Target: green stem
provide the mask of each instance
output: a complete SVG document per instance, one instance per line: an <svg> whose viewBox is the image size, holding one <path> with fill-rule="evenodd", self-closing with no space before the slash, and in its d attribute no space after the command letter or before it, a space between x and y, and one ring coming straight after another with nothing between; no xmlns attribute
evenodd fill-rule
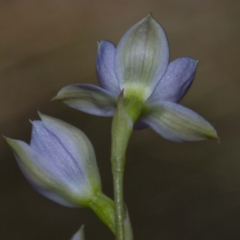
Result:
<svg viewBox="0 0 240 240"><path fill-rule="evenodd" d="M123 181L124 169L124 165L125 159L116 159L113 155L112 164L113 162L112 167L114 186L114 193L115 207L116 235L116 239L119 240L125 240L124 221L126 217L125 214L123 196Z"/></svg>
<svg viewBox="0 0 240 240"><path fill-rule="evenodd" d="M125 157L126 151L130 136L132 132L133 126L133 122L125 111L123 103L123 92L119 97L116 111L113 119L112 128L112 150L111 155L112 169L114 184L114 190L115 212L116 234L116 240L125 240L131 237L126 235L124 225L124 221L126 218L126 213L124 208L123 187L123 179L124 173Z"/></svg>

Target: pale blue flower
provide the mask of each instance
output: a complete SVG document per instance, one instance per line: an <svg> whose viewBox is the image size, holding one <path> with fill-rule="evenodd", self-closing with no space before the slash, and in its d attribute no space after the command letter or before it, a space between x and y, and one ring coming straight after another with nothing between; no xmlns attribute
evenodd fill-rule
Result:
<svg viewBox="0 0 240 240"><path fill-rule="evenodd" d="M60 204L72 207L83 206L87 206L88 202L96 193L101 192L101 183L95 156L94 150L90 142L84 133L75 127L65 122L42 114L40 114L41 121L32 121L33 126L30 146L22 141L5 138L12 149L19 165L26 178L37 191L48 198Z"/></svg>
<svg viewBox="0 0 240 240"><path fill-rule="evenodd" d="M189 109L178 104L188 90L194 78L198 61L190 57L181 57L169 63L169 50L167 38L162 27L149 15L131 28L126 32L118 44L117 48L110 42L105 40L100 42L97 56L96 65L100 87L95 85L87 84L75 84L62 88L54 99L63 101L69 106L93 115L104 116L113 116L115 111L117 99L121 91L124 90L124 103L126 111L135 124L134 127L140 129L149 126L165 138L174 141L192 141L208 139L218 139L217 134L214 128L206 120L196 113Z"/></svg>

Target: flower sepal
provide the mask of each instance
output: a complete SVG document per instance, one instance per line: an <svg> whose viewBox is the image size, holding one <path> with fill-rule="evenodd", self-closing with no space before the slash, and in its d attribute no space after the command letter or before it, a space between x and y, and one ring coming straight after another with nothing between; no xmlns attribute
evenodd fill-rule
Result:
<svg viewBox="0 0 240 240"><path fill-rule="evenodd" d="M149 126L158 133L165 138L169 140L177 142L194 141L213 139L218 140L218 137L216 131L211 124L198 114L191 110L185 107L175 103L171 102L160 102L160 103L152 105L145 106L143 122Z"/></svg>

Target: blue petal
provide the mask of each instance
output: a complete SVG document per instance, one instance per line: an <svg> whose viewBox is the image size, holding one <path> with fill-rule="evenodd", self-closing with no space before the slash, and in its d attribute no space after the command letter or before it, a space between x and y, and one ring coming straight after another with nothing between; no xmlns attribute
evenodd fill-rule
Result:
<svg viewBox="0 0 240 240"><path fill-rule="evenodd" d="M153 16L149 15L138 23L129 29L124 35L120 41L117 47L116 55L115 60L115 69L121 88L127 91L127 88L131 87L137 90L138 92L138 88L143 88L146 92L146 97L148 97L156 86L166 70L168 64L169 58L169 50L167 38L163 29L152 17Z"/></svg>
<svg viewBox="0 0 240 240"><path fill-rule="evenodd" d="M219 139L216 132L212 125L199 115L191 110L178 104L170 102L163 102L161 103L147 106L146 114L144 120L144 122L163 137L169 140L178 142L191 141L196 141L210 139Z"/></svg>
<svg viewBox="0 0 240 240"><path fill-rule="evenodd" d="M29 182L39 193L52 200L62 205L70 207L76 207L79 205L73 202L71 198L65 197L68 196L64 193L69 190L66 185L61 183L55 175L51 169L49 169L48 165L43 157L32 149L25 142L17 140L6 138L8 143L12 149L16 158L18 164L24 175Z"/></svg>
<svg viewBox="0 0 240 240"><path fill-rule="evenodd" d="M73 203L71 200L72 199L66 199L66 196L64 196L64 192L61 197L61 192L57 191L54 189L49 188L42 186L41 187L34 182L33 179L30 178L28 174L19 164L19 166L23 173L25 177L34 189L42 195L47 198L61 205L68 207L74 208L78 207L78 204ZM61 185L60 187L62 187Z"/></svg>
<svg viewBox="0 0 240 240"><path fill-rule="evenodd" d="M43 172L49 172L49 175L55 178L57 182L64 186L64 185L70 190L74 192L78 192L82 185L86 184L85 181L86 177L80 162L79 160L79 156L74 155L71 153L75 150L70 151L71 145L70 141L66 147L55 134L44 127L41 121L33 121L33 126L32 135L31 139L30 146L34 151L41 155L42 158L41 163ZM40 164L34 160L38 160L34 158L32 160L36 164Z"/></svg>
<svg viewBox="0 0 240 240"><path fill-rule="evenodd" d="M81 192L86 191L93 191L101 189L101 183L97 165L96 160L95 153L93 147L91 143L87 137L82 131L75 127L65 122L55 118L41 114L39 114L43 125L45 129L57 139L59 143L62 147L69 155L68 159L63 160L63 162L58 159L62 156L55 156L54 162L58 165L58 169L62 172L62 171L66 171L70 178L72 178L72 181L69 180L69 184L75 184L77 189ZM45 144L48 144L45 138ZM51 146L50 155L52 150L53 151ZM65 163L67 165L65 170ZM59 148L55 148L56 151ZM49 145L53 145L52 143ZM32 147L32 141L31 144ZM76 178L73 177L76 176Z"/></svg>
<svg viewBox="0 0 240 240"><path fill-rule="evenodd" d="M58 100L62 101L67 105L78 110L91 114L99 116L113 116L115 111L117 97L106 90L100 87L94 85L88 84L74 84L65 87L60 90L57 95L53 100Z"/></svg>
<svg viewBox="0 0 240 240"><path fill-rule="evenodd" d="M114 45L110 42L105 40L99 43L99 47L98 51L96 64L97 68L97 73L100 85L102 88L110 92L116 96L117 97L120 93L120 89L118 81L115 73L114 66L114 60L116 49Z"/></svg>
<svg viewBox="0 0 240 240"><path fill-rule="evenodd" d="M164 75L155 89L147 101L150 103L156 103L161 101L165 101L178 102L182 99L188 90L194 78L198 61L192 58L188 57L183 57L175 60L170 63Z"/></svg>
<svg viewBox="0 0 240 240"><path fill-rule="evenodd" d="M19 165L24 174L33 187L40 193L54 201L67 206L85 206L94 193L101 190L101 183L93 147L85 134L75 127L57 119L41 114L39 114L42 120L43 121L32 121L33 128L30 146L23 142L18 140L6 139L13 150Z"/></svg>

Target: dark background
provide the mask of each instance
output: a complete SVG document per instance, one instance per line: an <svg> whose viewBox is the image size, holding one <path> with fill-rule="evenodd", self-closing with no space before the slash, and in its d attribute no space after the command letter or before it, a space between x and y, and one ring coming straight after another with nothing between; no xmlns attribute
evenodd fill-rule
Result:
<svg viewBox="0 0 240 240"><path fill-rule="evenodd" d="M240 2L232 0L210 0L206 1L194 0L136 0L130 1L93 0L0 0L0 134L29 142L31 129L28 119L37 119L36 110L64 120L82 129L89 137L95 148L105 193L112 197L112 179L109 160L110 152L110 131L111 119L92 116L69 108L60 103L50 102L60 88L71 83L82 82L97 84L95 69L95 60L98 40L107 39L117 43L127 29L151 12L166 30L171 50L171 59L186 55L192 56L200 61L195 81L182 103L202 115L215 126L221 139L220 145L214 141L181 144L173 143L163 139L151 130L135 131L131 139L127 155L127 162L125 180L125 199L129 209L136 239L141 240L236 240L240 239L240 45ZM22 175L9 148L3 139L0 139L0 239L9 240L57 240L69 239L84 222L87 240L98 239L109 240L114 238L106 227L88 209L71 209L57 205L35 192Z"/></svg>

